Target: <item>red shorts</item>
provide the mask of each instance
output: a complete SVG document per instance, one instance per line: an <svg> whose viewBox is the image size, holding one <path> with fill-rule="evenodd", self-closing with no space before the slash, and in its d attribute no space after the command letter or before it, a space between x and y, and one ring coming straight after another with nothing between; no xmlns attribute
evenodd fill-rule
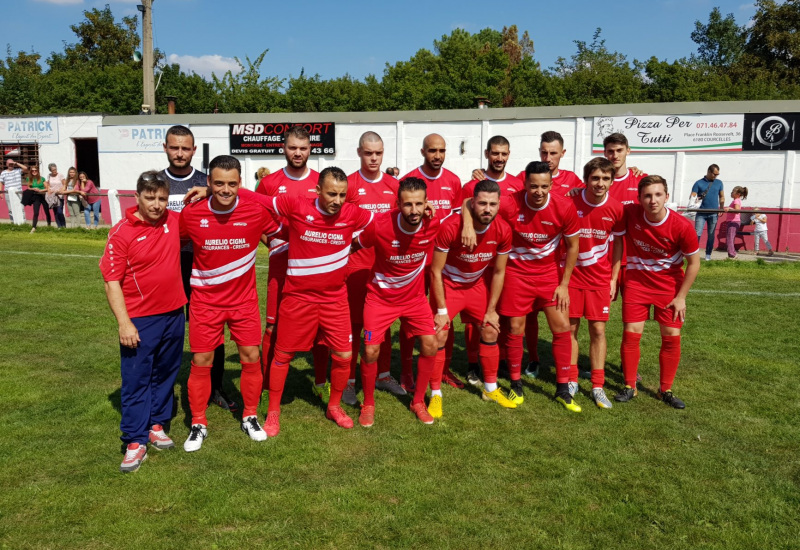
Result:
<svg viewBox="0 0 800 550"><path fill-rule="evenodd" d="M288 254L284 252L270 259L267 282L266 315L266 324L276 324L286 275L288 258Z"/></svg>
<svg viewBox="0 0 800 550"><path fill-rule="evenodd" d="M372 276L371 270L367 269L360 269L348 273L346 282L351 321L354 324L363 325L363 313L367 290L366 287Z"/></svg>
<svg viewBox="0 0 800 550"><path fill-rule="evenodd" d="M425 296L420 296L402 304L397 305L387 303L374 295L368 292L364 308L364 339L365 345L378 345L383 342L386 331L398 317L404 323L409 336L435 335L436 331L430 306Z"/></svg>
<svg viewBox="0 0 800 550"><path fill-rule="evenodd" d="M352 345L352 338L349 311L344 300L337 302L306 302L292 295L283 297L281 303L278 324L278 333L276 347L282 351L286 352L309 351L315 343L323 343L335 352L350 352Z"/></svg>
<svg viewBox="0 0 800 550"><path fill-rule="evenodd" d="M224 327L227 323L232 340L241 346L260 346L262 338L262 333L260 311L258 301L254 299L251 303L243 305L237 309L222 309L210 308L195 302L190 302L189 331L190 350L194 353L203 353L215 350L220 344L224 343Z"/></svg>
<svg viewBox="0 0 800 550"><path fill-rule="evenodd" d="M668 327L681 328L684 324L679 317L673 321L674 309L665 307L674 299L674 294L657 294L637 284L628 283L623 294L622 309L623 323L635 323L648 320L650 315L650 307L653 306L654 310L653 319L660 324Z"/></svg>
<svg viewBox="0 0 800 550"><path fill-rule="evenodd" d="M533 282L511 273L507 271L503 291L498 302L497 311L500 315L511 317L524 317L530 312L557 305L557 301L552 299L558 284L557 278L543 284L539 281Z"/></svg>
<svg viewBox="0 0 800 550"><path fill-rule="evenodd" d="M569 310L569 318L584 318L591 321L608 321L609 317L609 311L611 299L609 290L595 290L577 289L569 286L569 295L570 299Z"/></svg>
<svg viewBox="0 0 800 550"><path fill-rule="evenodd" d="M458 314L460 314L462 323L482 323L488 305L490 290L482 278L469 287L461 286L457 287L453 287L445 283L444 287L446 302L446 307L451 320ZM431 307L434 314L437 308L431 293Z"/></svg>

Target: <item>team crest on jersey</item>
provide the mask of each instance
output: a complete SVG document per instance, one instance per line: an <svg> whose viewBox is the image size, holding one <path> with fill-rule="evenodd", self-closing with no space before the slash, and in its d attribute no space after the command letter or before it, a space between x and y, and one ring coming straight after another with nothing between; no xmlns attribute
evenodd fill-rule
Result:
<svg viewBox="0 0 800 550"><path fill-rule="evenodd" d="M391 246L394 247L400 247L400 242L398 240L394 240L391 242Z"/></svg>
<svg viewBox="0 0 800 550"><path fill-rule="evenodd" d="M585 217L584 216L584 214L582 210L577 210L577 214L579 218Z"/></svg>
<svg viewBox="0 0 800 550"><path fill-rule="evenodd" d="M204 218L200 220L200 226L201 228L205 228L209 227L209 221L206 219Z"/></svg>
<svg viewBox="0 0 800 550"><path fill-rule="evenodd" d="M524 214L520 214L518 217L518 222L525 222L525 218Z"/></svg>
<svg viewBox="0 0 800 550"><path fill-rule="evenodd" d="M424 239L420 241L419 244L425 244L429 243L429 240L428 239Z"/></svg>
<svg viewBox="0 0 800 550"><path fill-rule="evenodd" d="M365 189L361 188L358 189L358 194L361 195L366 195L367 193Z"/></svg>
<svg viewBox="0 0 800 550"><path fill-rule="evenodd" d="M308 222L312 222L314 221L314 217L312 215L308 215L307 214L306 219Z"/></svg>
<svg viewBox="0 0 800 550"><path fill-rule="evenodd" d="M608 217L604 216L603 215L602 220L610 222L613 222L614 220Z"/></svg>
<svg viewBox="0 0 800 550"><path fill-rule="evenodd" d="M287 191L287 190L286 186L282 185L278 187L278 193L286 193Z"/></svg>
<svg viewBox="0 0 800 550"><path fill-rule="evenodd" d="M235 226L247 226L247 223L245 222L236 222L232 225Z"/></svg>
<svg viewBox="0 0 800 550"><path fill-rule="evenodd" d="M541 223L544 225L554 225L553 222L548 221L544 220Z"/></svg>
<svg viewBox="0 0 800 550"><path fill-rule="evenodd" d="M638 223L634 225L634 228L639 231L643 229L641 227Z"/></svg>
<svg viewBox="0 0 800 550"><path fill-rule="evenodd" d="M344 222L339 222L335 224L335 227L342 227L348 225Z"/></svg>

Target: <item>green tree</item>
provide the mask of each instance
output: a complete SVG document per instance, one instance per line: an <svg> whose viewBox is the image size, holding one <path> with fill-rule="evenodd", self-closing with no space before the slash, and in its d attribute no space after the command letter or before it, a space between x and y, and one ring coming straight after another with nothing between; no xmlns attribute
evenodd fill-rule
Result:
<svg viewBox="0 0 800 550"><path fill-rule="evenodd" d="M800 0L787 0L779 4L773 0L757 0L753 24L749 29L743 62L746 67L766 69L773 77L791 84L796 83L800 77L800 26Z"/></svg>
<svg viewBox="0 0 800 550"><path fill-rule="evenodd" d="M180 70L180 66L176 64L163 66L160 83L156 91L157 107L157 113L166 113L168 109L167 95L177 97L176 111L183 114L188 113L212 113L218 100L214 85L196 73L188 74Z"/></svg>
<svg viewBox="0 0 800 550"><path fill-rule="evenodd" d="M268 50L264 50L253 62L245 55L246 66L238 58L234 58L241 68L236 74L229 70L221 79L212 73L212 83L214 92L218 99L220 112L243 112L247 113L270 112L280 104L280 89L284 81L276 77L262 77L260 69Z"/></svg>
<svg viewBox="0 0 800 550"><path fill-rule="evenodd" d="M716 7L711 11L707 25L695 20L695 29L691 34L691 39L698 45L697 60L706 65L718 67L728 67L738 62L744 51L747 36L746 29L738 26L733 15L729 13L724 19L718 7Z"/></svg>
<svg viewBox="0 0 800 550"><path fill-rule="evenodd" d="M39 62L41 56L37 53L27 53L19 50L14 58L9 45L5 62L0 59L0 114L7 115L27 114L36 110L39 104L38 100L42 77L42 71Z"/></svg>

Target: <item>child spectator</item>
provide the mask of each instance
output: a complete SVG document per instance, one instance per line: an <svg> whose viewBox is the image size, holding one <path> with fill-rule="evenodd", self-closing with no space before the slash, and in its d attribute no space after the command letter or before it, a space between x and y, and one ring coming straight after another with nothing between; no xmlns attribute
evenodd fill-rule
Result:
<svg viewBox="0 0 800 550"><path fill-rule="evenodd" d="M735 237L740 227L741 221L741 217L740 213L742 200L747 198L748 191L746 187L736 186L731 193L732 201L729 207L723 208L727 214L727 244L728 258L735 259L737 255L734 244Z"/></svg>
<svg viewBox="0 0 800 550"><path fill-rule="evenodd" d="M754 233L754 249L756 254L758 256L760 240L763 240L766 245L768 251L767 256L774 256L774 251L768 239L767 218L766 214L760 212L760 208L755 208L752 210L756 211L751 218L755 226Z"/></svg>

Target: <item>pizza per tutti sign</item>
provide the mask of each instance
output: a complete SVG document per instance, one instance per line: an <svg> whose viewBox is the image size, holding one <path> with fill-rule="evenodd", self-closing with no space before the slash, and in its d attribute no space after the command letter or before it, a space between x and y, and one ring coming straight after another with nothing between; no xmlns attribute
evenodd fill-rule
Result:
<svg viewBox="0 0 800 550"><path fill-rule="evenodd" d="M294 126L302 126L310 135L311 155L335 155L335 124L331 122L321 123L256 123L234 124L229 125L230 149L230 155L283 155L284 133Z"/></svg>
<svg viewBox="0 0 800 550"><path fill-rule="evenodd" d="M744 114L714 115L657 115L633 116L595 117L593 125L593 153L603 153L603 139L613 133L623 133L627 138L632 152L721 151L741 151L743 143Z"/></svg>

